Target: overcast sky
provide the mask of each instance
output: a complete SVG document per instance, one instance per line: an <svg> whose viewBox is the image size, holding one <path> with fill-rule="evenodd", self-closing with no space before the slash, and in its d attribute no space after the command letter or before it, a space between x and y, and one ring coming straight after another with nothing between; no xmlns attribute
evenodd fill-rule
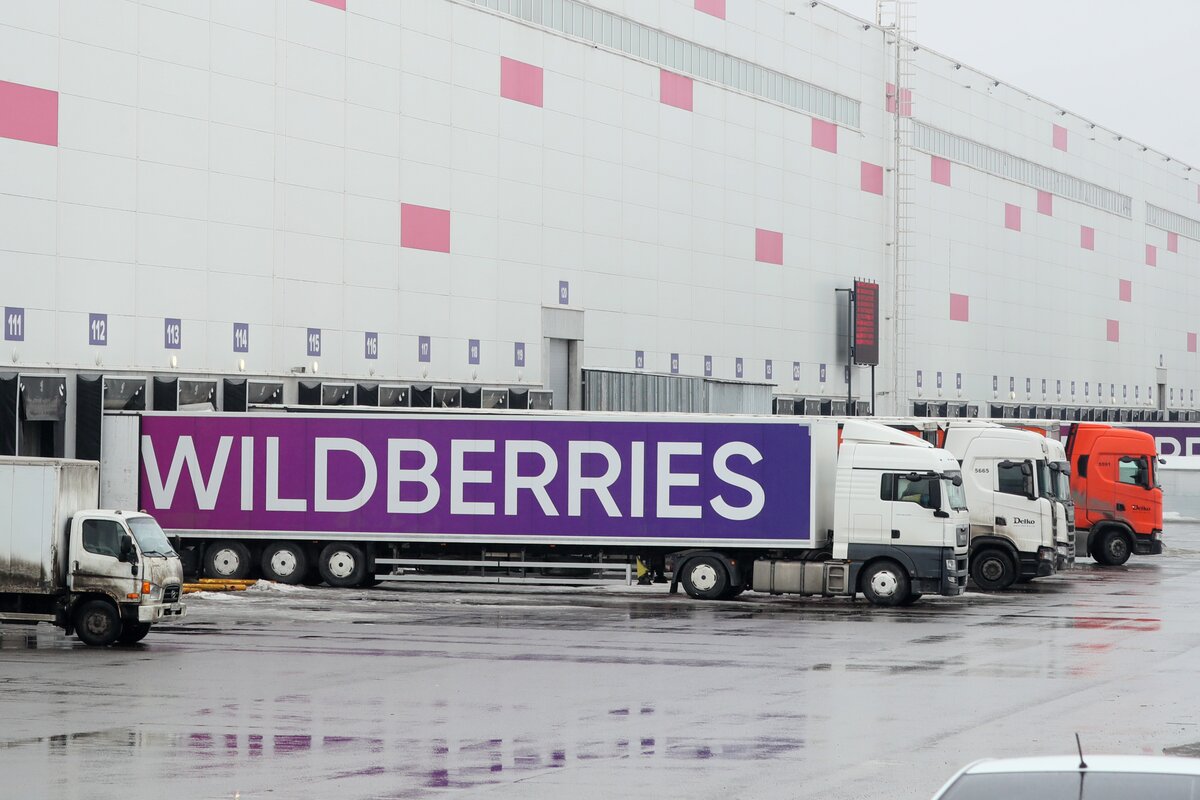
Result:
<svg viewBox="0 0 1200 800"><path fill-rule="evenodd" d="M962 62L1198 168L1200 162L1200 0L916 0L916 40ZM829 4L874 21L875 0L826 0Z"/></svg>

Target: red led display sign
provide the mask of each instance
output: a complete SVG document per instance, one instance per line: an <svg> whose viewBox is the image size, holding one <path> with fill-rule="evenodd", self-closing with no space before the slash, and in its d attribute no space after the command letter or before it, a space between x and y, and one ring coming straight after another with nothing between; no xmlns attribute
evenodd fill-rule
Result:
<svg viewBox="0 0 1200 800"><path fill-rule="evenodd" d="M854 286L855 297L854 316L854 363L858 365L879 365L879 288L877 283L856 280Z"/></svg>

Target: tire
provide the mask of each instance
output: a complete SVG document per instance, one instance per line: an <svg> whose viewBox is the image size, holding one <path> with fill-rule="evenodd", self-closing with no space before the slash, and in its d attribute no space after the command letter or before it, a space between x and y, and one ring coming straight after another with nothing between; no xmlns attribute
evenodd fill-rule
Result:
<svg viewBox="0 0 1200 800"><path fill-rule="evenodd" d="M235 580L244 579L250 575L252 567L251 555L248 548L240 542L223 540L209 544L204 554L204 577L211 578Z"/></svg>
<svg viewBox="0 0 1200 800"><path fill-rule="evenodd" d="M699 556L686 562L683 568L680 580L686 593L694 599L715 600L724 598L729 590L729 577L727 569L720 559L712 556Z"/></svg>
<svg viewBox="0 0 1200 800"><path fill-rule="evenodd" d="M905 569L895 562L888 560L882 560L873 563L863 572L860 579L862 592L868 601L875 605L887 607L903 606L911 595L909 577Z"/></svg>
<svg viewBox="0 0 1200 800"><path fill-rule="evenodd" d="M908 597L902 602L899 605L906 607L912 605L918 601L924 594L910 591Z"/></svg>
<svg viewBox="0 0 1200 800"><path fill-rule="evenodd" d="M116 642L122 633L122 624L117 610L112 603L102 600L89 600L80 605L73 615L75 632L79 639L89 646L98 647L106 647Z"/></svg>
<svg viewBox="0 0 1200 800"><path fill-rule="evenodd" d="M1016 568L1012 558L1007 553L995 548L986 548L971 558L970 577L974 587L982 591L1000 591L1010 587L1017 581Z"/></svg>
<svg viewBox="0 0 1200 800"><path fill-rule="evenodd" d="M1129 560L1131 553L1130 542L1123 532L1114 528L1110 528L1102 534L1094 547L1093 557L1100 563L1107 566L1119 566L1124 564Z"/></svg>
<svg viewBox="0 0 1200 800"><path fill-rule="evenodd" d="M185 579L199 575L201 571L201 566L198 546L188 546L181 548L179 555L182 568Z"/></svg>
<svg viewBox="0 0 1200 800"><path fill-rule="evenodd" d="M330 586L341 588L354 588L360 586L368 579L366 554L358 545L347 543L330 543L322 550L318 563L321 578Z"/></svg>
<svg viewBox="0 0 1200 800"><path fill-rule="evenodd" d="M125 624L116 642L121 645L132 645L137 643L144 639L152 627L150 623L142 623L138 622Z"/></svg>
<svg viewBox="0 0 1200 800"><path fill-rule="evenodd" d="M289 585L297 585L305 580L309 572L309 562L307 553L301 545L291 542L273 542L264 548L260 562L260 569L265 579Z"/></svg>

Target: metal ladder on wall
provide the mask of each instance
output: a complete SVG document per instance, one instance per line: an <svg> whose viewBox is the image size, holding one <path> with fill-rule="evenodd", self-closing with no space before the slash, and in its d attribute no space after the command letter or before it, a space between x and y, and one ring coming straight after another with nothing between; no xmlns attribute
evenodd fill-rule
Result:
<svg viewBox="0 0 1200 800"><path fill-rule="evenodd" d="M915 211L914 190L915 170L913 146L914 138L913 118L915 71L914 43L916 0L876 0L876 23L885 30L884 42L892 57L894 94L892 174L893 182L893 224L892 251L893 283L892 313L893 327L892 354L892 389L894 414L905 415L911 412L908 380L916 380L909 366L909 322L913 313L910 283L912 252L912 230Z"/></svg>

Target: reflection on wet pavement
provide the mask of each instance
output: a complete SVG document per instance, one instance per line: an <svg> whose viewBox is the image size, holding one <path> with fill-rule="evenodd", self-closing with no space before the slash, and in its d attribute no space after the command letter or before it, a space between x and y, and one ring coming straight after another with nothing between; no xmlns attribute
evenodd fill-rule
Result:
<svg viewBox="0 0 1200 800"><path fill-rule="evenodd" d="M1106 570L1085 561L1072 573L1018 587L1010 593L924 601L912 609L878 609L859 601L755 597L724 604L698 603L655 587L468 589L417 585L357 592L320 589L195 600L188 619L156 630L138 647L95 652L45 626L0 628L0 765L7 797L126 798L132 788L183 797L408 798L440 797L583 798L639 795L664 797L859 798L927 797L956 767L979 756L1066 753L1077 729L1091 752L1200 754L1195 675L1200 664L1200 525L1170 527L1168 555Z"/></svg>

